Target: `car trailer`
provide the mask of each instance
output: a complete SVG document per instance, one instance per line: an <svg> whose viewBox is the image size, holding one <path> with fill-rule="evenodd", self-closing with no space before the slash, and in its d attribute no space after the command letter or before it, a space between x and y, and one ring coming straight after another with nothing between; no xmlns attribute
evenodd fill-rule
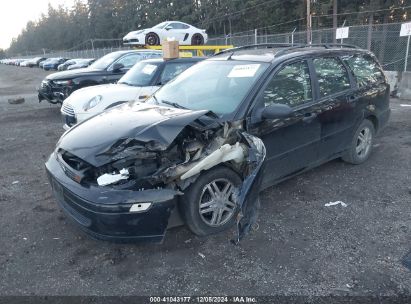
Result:
<svg viewBox="0 0 411 304"><path fill-rule="evenodd" d="M194 56L207 56L207 52L208 53L212 52L213 55L218 53L224 50L233 48L235 46L231 45L202 45L198 46L190 45L180 45L179 47L179 51L183 53L191 52ZM158 50L162 50L162 45L154 46L145 45L146 46L139 47L135 47L138 49L142 49L140 48L147 49Z"/></svg>

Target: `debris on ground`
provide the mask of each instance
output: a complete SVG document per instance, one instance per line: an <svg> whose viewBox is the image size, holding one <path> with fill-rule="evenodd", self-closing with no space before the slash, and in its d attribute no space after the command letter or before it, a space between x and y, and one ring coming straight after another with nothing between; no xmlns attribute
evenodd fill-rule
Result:
<svg viewBox="0 0 411 304"><path fill-rule="evenodd" d="M199 252L198 254L201 258L205 259L205 255Z"/></svg>
<svg viewBox="0 0 411 304"><path fill-rule="evenodd" d="M16 97L18 98L12 98L8 99L8 103L11 104L21 104L25 102L25 99L21 97Z"/></svg>
<svg viewBox="0 0 411 304"><path fill-rule="evenodd" d="M15 181L14 182L13 180L12 185L18 184L20 182L17 180Z"/></svg>
<svg viewBox="0 0 411 304"><path fill-rule="evenodd" d="M341 201L336 201L334 202L327 203L323 206L328 207L338 205L342 205L340 206L345 207L349 206L345 203Z"/></svg>

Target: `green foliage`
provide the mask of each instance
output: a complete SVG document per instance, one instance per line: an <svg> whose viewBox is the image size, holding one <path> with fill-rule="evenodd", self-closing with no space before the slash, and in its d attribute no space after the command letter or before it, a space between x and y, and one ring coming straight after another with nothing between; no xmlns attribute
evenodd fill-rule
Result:
<svg viewBox="0 0 411 304"><path fill-rule="evenodd" d="M152 26L166 20L179 20L207 30L210 36L220 36L225 34L252 30L257 28L266 33L277 33L294 30L304 30L306 25L305 14L305 1L298 0L153 0L76 0L71 7L58 6L54 7L49 4L47 13L42 15L39 20L29 21L20 35L13 40L8 51L9 54L25 54L29 52L39 52L43 49L50 50L60 50L69 49L89 39L120 39L130 31ZM338 13L343 13L337 17L339 26L346 20L348 25L369 23L370 14L360 12L396 7L405 7L411 5L411 0L363 0L359 1L345 0L338 0ZM313 28L332 27L332 16L333 0L317 0L312 2L313 20ZM411 13L410 9L389 11L388 10L372 14L372 22L398 22L403 20L406 12L406 20ZM345 11L351 14L344 15Z"/></svg>

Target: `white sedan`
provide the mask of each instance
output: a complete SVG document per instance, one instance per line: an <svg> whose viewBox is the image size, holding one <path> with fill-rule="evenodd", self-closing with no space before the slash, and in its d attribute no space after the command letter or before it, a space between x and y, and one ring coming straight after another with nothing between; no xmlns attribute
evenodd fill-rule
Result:
<svg viewBox="0 0 411 304"><path fill-rule="evenodd" d="M141 61L135 65L119 80L117 84L106 84L87 87L74 91L69 97L64 100L61 110L65 124L64 129L68 129L74 125L98 114L109 108L113 107L126 102L135 101L143 101L149 97L163 85L196 63L205 58L182 58L170 60L163 60L162 58L150 59Z"/></svg>
<svg viewBox="0 0 411 304"><path fill-rule="evenodd" d="M126 45L160 45L169 38L173 38L178 41L180 45L202 45L206 43L208 39L208 36L205 30L197 28L185 23L177 21L165 21L151 28L129 32L123 39L123 43Z"/></svg>

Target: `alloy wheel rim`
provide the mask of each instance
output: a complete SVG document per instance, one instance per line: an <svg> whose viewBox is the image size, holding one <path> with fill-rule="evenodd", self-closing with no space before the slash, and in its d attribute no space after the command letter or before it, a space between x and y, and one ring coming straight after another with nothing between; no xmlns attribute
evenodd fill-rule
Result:
<svg viewBox="0 0 411 304"><path fill-rule="evenodd" d="M214 227L224 226L233 216L236 209L236 205L234 197L235 187L231 182L226 179L217 179L204 186L199 202L199 213L203 222L209 226Z"/></svg>
<svg viewBox="0 0 411 304"><path fill-rule="evenodd" d="M371 128L365 127L367 128L362 129L359 134L357 139L356 152L359 157L365 157L368 153L371 147L372 143L372 133L370 129Z"/></svg>
<svg viewBox="0 0 411 304"><path fill-rule="evenodd" d="M154 35L150 35L147 37L147 41L149 45L155 45L156 43L156 37Z"/></svg>

